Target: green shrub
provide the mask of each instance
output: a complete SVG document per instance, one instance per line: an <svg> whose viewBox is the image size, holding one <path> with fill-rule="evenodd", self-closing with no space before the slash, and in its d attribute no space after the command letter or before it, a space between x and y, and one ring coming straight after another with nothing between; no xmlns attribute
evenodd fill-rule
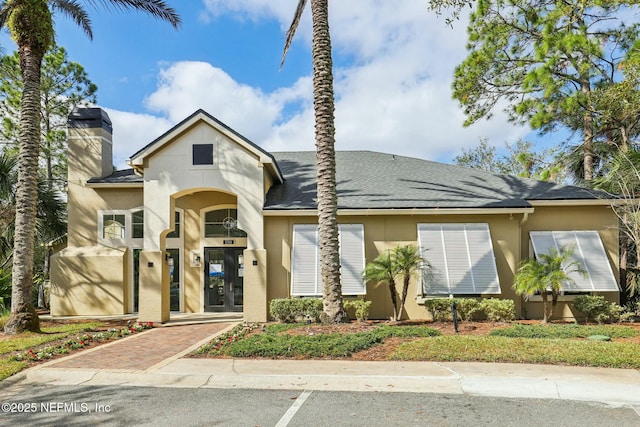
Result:
<svg viewBox="0 0 640 427"><path fill-rule="evenodd" d="M585 315L585 321L594 320L599 324L613 322L617 322L629 320L633 317L633 313L626 312L625 308L614 302L607 302L603 296L580 295L575 298L573 303L574 307Z"/></svg>
<svg viewBox="0 0 640 427"><path fill-rule="evenodd" d="M322 299L313 298L284 298L282 299L273 299L270 303L270 314L273 318L282 323L292 323L301 320L306 320L308 318L315 322L319 322L323 309Z"/></svg>
<svg viewBox="0 0 640 427"><path fill-rule="evenodd" d="M345 310L346 309L354 308L355 312L356 319L361 322L363 322L367 320L369 316L369 312L372 302L363 300L346 300L344 303Z"/></svg>
<svg viewBox="0 0 640 427"><path fill-rule="evenodd" d="M458 315L461 320L466 321L473 320L477 320L479 314L482 314L482 308L479 300L471 298L455 298L454 301L456 302L457 310Z"/></svg>
<svg viewBox="0 0 640 427"><path fill-rule="evenodd" d="M270 315L277 321L282 323L295 322L295 311L296 300L289 298L284 299L274 299L270 301Z"/></svg>
<svg viewBox="0 0 640 427"><path fill-rule="evenodd" d="M515 304L513 300L509 299L487 298L489 299L484 299L479 303L482 310L486 315L488 320L496 322L499 321L510 321L515 319Z"/></svg>
<svg viewBox="0 0 640 427"><path fill-rule="evenodd" d="M310 318L313 322L317 323L320 322L323 311L323 304L322 299L312 298L306 298L299 300L301 303L301 312L298 314L306 318Z"/></svg>
<svg viewBox="0 0 640 427"><path fill-rule="evenodd" d="M608 303L603 296L579 295L574 300L573 304L576 309L585 315L585 322L589 322L589 320L595 320L599 315L602 319L602 314L606 313L609 304Z"/></svg>
<svg viewBox="0 0 640 427"><path fill-rule="evenodd" d="M453 299L447 298L435 298L425 300L425 307L431 315L433 321L441 321L452 320L451 305L452 301L456 303L458 317L462 320L470 320L477 319L484 314L489 321L510 321L515 319L515 305L513 300L492 298L479 300L471 298L457 298Z"/></svg>
<svg viewBox="0 0 640 427"><path fill-rule="evenodd" d="M441 321L452 320L451 307L452 300L448 298L435 298L433 299L427 299L424 303L425 307L430 314L434 322L438 321L443 322Z"/></svg>

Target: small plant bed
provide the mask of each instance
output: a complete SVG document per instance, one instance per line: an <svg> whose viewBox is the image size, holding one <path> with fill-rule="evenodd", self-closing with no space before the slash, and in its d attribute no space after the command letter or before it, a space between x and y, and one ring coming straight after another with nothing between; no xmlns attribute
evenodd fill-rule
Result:
<svg viewBox="0 0 640 427"><path fill-rule="evenodd" d="M264 329L245 325L238 330L234 330L197 350L194 356L221 357L250 357L304 359L313 358L350 358L353 354L380 344L390 337L415 338L441 335L439 331L423 325L390 326L385 324L370 322L364 323L354 322L340 325L273 324L267 325Z"/></svg>
<svg viewBox="0 0 640 427"><path fill-rule="evenodd" d="M129 335L140 332L153 326L149 323L142 324L123 321L94 322L89 321L50 321L41 323L41 333L26 332L21 334L13 335L0 334L0 381L26 368L45 361L95 346Z"/></svg>
<svg viewBox="0 0 640 427"><path fill-rule="evenodd" d="M611 325L550 324L544 327L536 321L504 322L460 321L457 334L452 322L435 322L414 320L398 322L355 322L334 325L278 323L243 325L199 349L190 357L235 358L308 359L391 360L434 361L470 361L528 363L625 368L640 369L640 324ZM605 335L611 338L611 343L586 339L595 335Z"/></svg>

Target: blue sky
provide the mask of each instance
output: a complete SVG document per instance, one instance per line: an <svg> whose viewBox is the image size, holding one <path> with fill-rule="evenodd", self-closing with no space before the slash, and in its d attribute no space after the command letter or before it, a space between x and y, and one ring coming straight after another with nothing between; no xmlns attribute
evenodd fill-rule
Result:
<svg viewBox="0 0 640 427"><path fill-rule="evenodd" d="M63 16L56 17L57 43L67 49L70 59L83 65L92 81L98 85L98 105L108 111L114 125L114 163L122 169L130 155L200 107L269 151L314 150L310 43L311 39L310 13L307 9L283 69L278 69L285 32L294 11L296 0L167 0L181 15L183 23L179 30L142 14L88 9L93 22L94 38L91 42L78 27ZM330 21L334 54L336 105L336 148L340 150L372 150L448 162L464 148L473 147L483 138L499 147L531 134L528 129L509 124L499 110L492 119L463 129L464 114L451 97L450 86L454 68L465 56L465 18L456 23L453 30L426 8L426 2L413 0L369 0L365 9L360 1L330 2ZM1 40L6 52L10 49L6 33Z"/></svg>

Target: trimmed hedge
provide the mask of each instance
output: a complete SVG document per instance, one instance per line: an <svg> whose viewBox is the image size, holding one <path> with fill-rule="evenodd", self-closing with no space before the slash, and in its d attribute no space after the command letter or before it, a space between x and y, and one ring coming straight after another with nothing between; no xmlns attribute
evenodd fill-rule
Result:
<svg viewBox="0 0 640 427"><path fill-rule="evenodd" d="M507 299L490 298L486 299L460 298L436 298L425 300L424 305L431 316L433 321L443 321L452 320L451 304L455 301L459 320L476 320L480 318L485 318L492 321L510 321L515 319L515 304L513 300Z"/></svg>
<svg viewBox="0 0 640 427"><path fill-rule="evenodd" d="M322 299L313 298L285 298L281 299L273 299L270 303L270 316L281 323L292 323L309 319L314 322L319 322L323 309Z"/></svg>
<svg viewBox="0 0 640 427"><path fill-rule="evenodd" d="M345 309L353 308L355 312L355 316L357 321L363 322L367 320L369 316L369 312L372 301L359 300L345 300L344 305Z"/></svg>
<svg viewBox="0 0 640 427"><path fill-rule="evenodd" d="M625 321L633 317L633 313L625 312L625 308L614 302L607 302L603 296L581 295L575 297L573 304L575 308L586 316L585 321L594 320L599 324L606 323Z"/></svg>

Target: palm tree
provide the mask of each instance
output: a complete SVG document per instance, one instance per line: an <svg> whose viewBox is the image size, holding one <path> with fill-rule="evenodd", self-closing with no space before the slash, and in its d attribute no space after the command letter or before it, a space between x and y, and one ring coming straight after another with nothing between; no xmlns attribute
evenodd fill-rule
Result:
<svg viewBox="0 0 640 427"><path fill-rule="evenodd" d="M315 126L315 134L317 154L317 184L319 244L323 285L323 323L337 323L349 321L343 305L340 275L339 241L338 235L335 149L334 102L331 47L328 17L328 0L311 0L312 24L313 28L312 49ZM281 67L283 63L305 7L308 0L299 0L292 22L287 32Z"/></svg>
<svg viewBox="0 0 640 427"><path fill-rule="evenodd" d="M409 283L411 278L416 272L421 271L425 274L429 274L431 270L431 265L420 254L418 248L412 245L405 245L403 246L398 246L393 250L392 257L397 275L401 276L403 284L398 313L399 319L397 320L401 320L408 292Z"/></svg>
<svg viewBox="0 0 640 427"><path fill-rule="evenodd" d="M542 323L546 325L553 315L553 312L556 306L559 293L562 288L565 284L574 283L574 280L569 276L573 272L578 272L586 275L579 261L569 261L573 251L573 248L564 247L559 250L553 247L547 254L539 254L539 259L528 259L523 261L520 266L515 277L513 288L518 294L525 296L525 299L539 292L543 302L543 318ZM552 299L552 304L550 308L548 306L548 296L550 292Z"/></svg>
<svg viewBox="0 0 640 427"><path fill-rule="evenodd" d="M390 321L397 321L399 317L398 315L397 302L397 289L395 279L397 274L397 270L394 264L392 253L388 251L386 253L379 255L371 262L366 265L362 275L364 280L367 282L374 282L377 284L387 284L391 299L393 310L393 315Z"/></svg>
<svg viewBox="0 0 640 427"><path fill-rule="evenodd" d="M397 246L392 250L378 256L371 262L366 265L363 274L363 279L368 282L371 281L377 284L384 283L388 285L391 300L393 308L393 314L392 321L396 321L401 320L408 292L408 289L411 277L418 271L423 271L428 275L431 269L431 265L421 257L417 248L411 245ZM396 279L401 277L402 283L402 288L399 301Z"/></svg>
<svg viewBox="0 0 640 427"><path fill-rule="evenodd" d="M40 144L41 102L41 69L44 55L54 43L53 11L61 12L72 19L91 39L92 35L91 24L86 10L75 0L5 0L0 3L0 27L8 26L12 38L18 46L18 50L23 88L20 110L18 142L19 147L16 198L15 240L12 273L12 299L11 314L5 326L6 333L16 333L26 330L39 331L39 321L31 302L31 293L33 274L34 237L37 208L38 164ZM100 3L107 9L120 9L141 11L168 22L177 28L181 21L176 12L161 0L101 0ZM97 0L86 0L87 5L96 6Z"/></svg>

